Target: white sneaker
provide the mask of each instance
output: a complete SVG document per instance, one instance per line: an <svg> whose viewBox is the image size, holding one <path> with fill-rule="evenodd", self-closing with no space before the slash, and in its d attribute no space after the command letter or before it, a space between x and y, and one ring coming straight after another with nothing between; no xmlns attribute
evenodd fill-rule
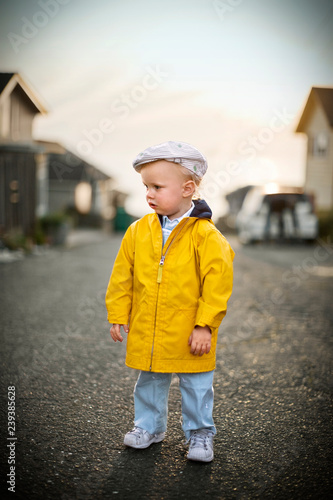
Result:
<svg viewBox="0 0 333 500"><path fill-rule="evenodd" d="M198 429L200 430L193 431L190 438L190 443L188 452L187 457L190 460L206 462L212 461L214 457L213 446L213 433L208 429Z"/></svg>
<svg viewBox="0 0 333 500"><path fill-rule="evenodd" d="M138 449L143 449L149 447L153 443L157 443L163 440L165 436L165 432L160 433L156 434L151 434L147 431L139 427L135 426L132 430L125 435L124 440L124 444L127 446Z"/></svg>

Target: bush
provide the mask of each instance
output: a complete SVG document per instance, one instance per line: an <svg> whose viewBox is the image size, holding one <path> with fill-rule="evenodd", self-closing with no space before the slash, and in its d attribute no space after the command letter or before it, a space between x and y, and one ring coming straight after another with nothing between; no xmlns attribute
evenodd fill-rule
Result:
<svg viewBox="0 0 333 500"><path fill-rule="evenodd" d="M57 228L68 221L68 217L65 214L61 213L52 213L54 214L49 214L42 217L39 220L40 225L43 230L46 230L50 228Z"/></svg>
<svg viewBox="0 0 333 500"><path fill-rule="evenodd" d="M42 217L36 220L33 228L28 234L24 234L22 228L18 227L10 230L3 234L0 234L0 248L6 248L14 251L20 249L30 253L34 245L42 245L46 244L57 245L62 245L65 243L69 226L69 217L62 213L54 213Z"/></svg>
<svg viewBox="0 0 333 500"><path fill-rule="evenodd" d="M62 213L53 213L42 217L38 220L36 225L38 238L42 243L46 242L52 245L63 245L66 240L69 224L69 217Z"/></svg>
<svg viewBox="0 0 333 500"><path fill-rule="evenodd" d="M20 249L27 250L28 245L27 238L24 234L21 228L13 228L13 229L7 232L4 236L2 241L6 248L10 250L16 250Z"/></svg>
<svg viewBox="0 0 333 500"><path fill-rule="evenodd" d="M46 236L44 231L42 227L40 219L37 219L35 225L33 236L33 240L36 245L44 245L46 242Z"/></svg>
<svg viewBox="0 0 333 500"><path fill-rule="evenodd" d="M319 237L323 239L329 243L333 243L333 210L322 210L318 212L319 230Z"/></svg>

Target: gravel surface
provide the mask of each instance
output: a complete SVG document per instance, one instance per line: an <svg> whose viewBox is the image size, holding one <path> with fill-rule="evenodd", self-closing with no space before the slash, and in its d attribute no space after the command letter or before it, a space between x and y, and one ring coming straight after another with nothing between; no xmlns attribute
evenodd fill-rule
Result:
<svg viewBox="0 0 333 500"><path fill-rule="evenodd" d="M220 329L215 387L215 421L218 433L215 439L215 459L210 465L187 462L180 422L181 412L178 382L175 376L170 391L168 432L164 441L142 451L124 448L123 435L132 427L133 413L132 391L138 373L124 366L125 344L114 344L110 338L104 303L104 296L113 261L122 237L114 236L108 240L67 250L49 250L42 255L0 264L1 359L2 437L1 446L2 498L79 500L88 499L296 499L329 499L332 486L332 401L333 249L318 242L314 246L288 245L240 247L235 239L229 238L236 251L234 292L229 304L229 311ZM8 492L9 456L7 421L8 386L15 386L16 419L15 440L15 493Z"/></svg>

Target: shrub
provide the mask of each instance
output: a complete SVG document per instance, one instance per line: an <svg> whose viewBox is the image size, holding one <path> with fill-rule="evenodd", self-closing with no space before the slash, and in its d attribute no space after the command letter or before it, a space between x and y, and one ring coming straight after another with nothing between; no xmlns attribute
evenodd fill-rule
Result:
<svg viewBox="0 0 333 500"><path fill-rule="evenodd" d="M5 246L6 247L10 250L27 249L27 239L23 232L21 228L17 227L19 228L14 228L6 233L3 238L3 242Z"/></svg>
<svg viewBox="0 0 333 500"><path fill-rule="evenodd" d="M37 223L37 228L39 228L38 234L38 238L42 241L46 242L52 245L62 245L65 243L67 235L69 223L69 217L62 213L53 213L41 217Z"/></svg>
<svg viewBox="0 0 333 500"><path fill-rule="evenodd" d="M329 243L333 243L333 210L322 210L318 212L319 230L319 237L325 240Z"/></svg>

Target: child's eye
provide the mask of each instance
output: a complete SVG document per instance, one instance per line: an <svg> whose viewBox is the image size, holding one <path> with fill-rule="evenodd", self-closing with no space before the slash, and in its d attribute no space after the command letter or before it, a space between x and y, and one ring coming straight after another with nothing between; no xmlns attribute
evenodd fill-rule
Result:
<svg viewBox="0 0 333 500"><path fill-rule="evenodd" d="M157 190L160 189L161 186L156 185L153 187Z"/></svg>

